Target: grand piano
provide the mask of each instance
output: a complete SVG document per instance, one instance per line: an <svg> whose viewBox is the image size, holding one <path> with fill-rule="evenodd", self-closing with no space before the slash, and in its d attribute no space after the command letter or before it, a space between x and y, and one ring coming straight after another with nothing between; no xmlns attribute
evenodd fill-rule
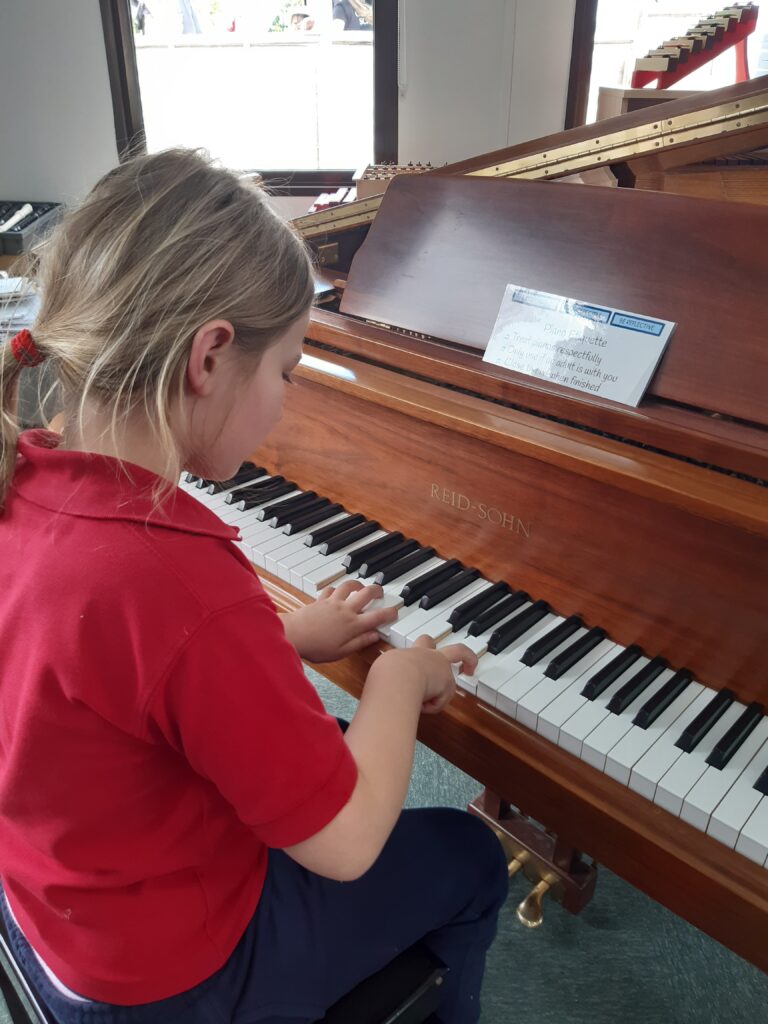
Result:
<svg viewBox="0 0 768 1024"><path fill-rule="evenodd" d="M463 640L480 654L478 668L443 714L422 719L419 738L487 788L474 809L509 837L517 864L532 880L534 905L546 889L574 911L592 894L596 871L583 852L758 966L768 969L768 719L763 706L768 696L768 350L763 326L768 264L768 208L646 192L473 175L461 171L397 177L380 201L334 306L315 309L281 425L234 482L188 481L185 485L241 531L241 544L280 609L296 608L326 584L351 576L384 582L385 600L400 607L398 620L371 650L320 670L352 694L360 694L368 667L386 642L406 646L424 632L440 643ZM674 321L678 326L643 399L636 409L496 367L481 359L508 282Z"/></svg>

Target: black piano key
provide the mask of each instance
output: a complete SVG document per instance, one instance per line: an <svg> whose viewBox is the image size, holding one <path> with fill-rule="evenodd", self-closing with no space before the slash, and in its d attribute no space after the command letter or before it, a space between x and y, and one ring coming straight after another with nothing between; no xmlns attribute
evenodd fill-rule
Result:
<svg viewBox="0 0 768 1024"><path fill-rule="evenodd" d="M205 489L207 493L213 495L221 493L221 492L231 490L235 485L233 477L231 480L209 483Z"/></svg>
<svg viewBox="0 0 768 1024"><path fill-rule="evenodd" d="M229 504L233 504L245 498L250 498L284 482L285 478L281 476L273 476L243 488L235 492L234 491L226 495L225 502Z"/></svg>
<svg viewBox="0 0 768 1024"><path fill-rule="evenodd" d="M285 535L291 535L323 522L332 517L343 512L343 506L337 503L332 503L327 499L321 499L326 503L312 508L312 511L305 511L285 526L284 531Z"/></svg>
<svg viewBox="0 0 768 1024"><path fill-rule="evenodd" d="M347 554L342 563L349 573L356 572L363 563L386 552L395 547L403 540L403 534L399 532L394 532L361 547Z"/></svg>
<svg viewBox="0 0 768 1024"><path fill-rule="evenodd" d="M718 769L724 768L743 743L758 724L764 715L763 705L758 702L751 702L737 720L715 746L707 758L706 763Z"/></svg>
<svg viewBox="0 0 768 1024"><path fill-rule="evenodd" d="M420 599L419 608L430 609L442 601L462 590L481 576L478 569L467 569L451 577L431 590Z"/></svg>
<svg viewBox="0 0 768 1024"><path fill-rule="evenodd" d="M529 594L519 589L508 596L477 617L468 628L468 635L477 636L491 629L493 625L505 618L530 600Z"/></svg>
<svg viewBox="0 0 768 1024"><path fill-rule="evenodd" d="M454 609L448 619L452 626L454 631L457 631L473 621L480 614L499 601L510 592L510 586L504 582L497 582Z"/></svg>
<svg viewBox="0 0 768 1024"><path fill-rule="evenodd" d="M419 576L412 580L404 586L399 596L403 598L406 607L416 603L433 587L464 570L462 565L457 559L451 559Z"/></svg>
<svg viewBox="0 0 768 1024"><path fill-rule="evenodd" d="M655 657L650 662L631 677L612 697L608 704L608 710L619 715L668 667L666 660L660 657Z"/></svg>
<svg viewBox="0 0 768 1024"><path fill-rule="evenodd" d="M312 503L318 499L316 492L311 491L300 494L293 497L283 499L264 506L255 514L258 521L267 521L284 512L299 509L308 504Z"/></svg>
<svg viewBox="0 0 768 1024"><path fill-rule="evenodd" d="M572 615L549 631L526 650L520 660L522 664L530 667L536 664L583 626L582 620L577 615Z"/></svg>
<svg viewBox="0 0 768 1024"><path fill-rule="evenodd" d="M358 571L361 578L366 578L384 570L406 556L420 549L418 542L413 539L407 539L376 558L372 558L361 565Z"/></svg>
<svg viewBox="0 0 768 1024"><path fill-rule="evenodd" d="M735 693L729 689L721 689L684 731L674 745L686 752L691 752L706 734L716 723L735 699Z"/></svg>
<svg viewBox="0 0 768 1024"><path fill-rule="evenodd" d="M291 524L298 520L306 514L315 512L324 511L330 503L329 499L315 497L312 501L291 509L285 510L274 515L266 517L266 521L271 523L274 528L278 529Z"/></svg>
<svg viewBox="0 0 768 1024"><path fill-rule="evenodd" d="M594 627L568 647L552 660L543 674L548 678L555 680L559 679L564 673L584 657L605 638L606 634L602 628Z"/></svg>
<svg viewBox="0 0 768 1024"><path fill-rule="evenodd" d="M196 483L200 478L200 477L190 472L185 472L183 476L184 482L189 483Z"/></svg>
<svg viewBox="0 0 768 1024"><path fill-rule="evenodd" d="M617 655L601 669L590 678L580 694L590 699L594 699L604 692L616 679L640 657L642 652L639 646L631 645Z"/></svg>
<svg viewBox="0 0 768 1024"><path fill-rule="evenodd" d="M753 788L765 795L768 795L768 767L766 767L756 782Z"/></svg>
<svg viewBox="0 0 768 1024"><path fill-rule="evenodd" d="M318 546L318 553L325 555L331 554L357 541L366 537L380 529L380 525L375 521L366 521L358 526L336 535Z"/></svg>
<svg viewBox="0 0 768 1024"><path fill-rule="evenodd" d="M430 547L420 549L411 554L401 559L386 569L374 575L374 582L381 585L394 581L432 558L435 554L435 550Z"/></svg>
<svg viewBox="0 0 768 1024"><path fill-rule="evenodd" d="M487 650L492 654L498 654L502 652L550 612L550 608L546 602L540 600L535 602L528 608L522 611L508 622L499 627L490 637Z"/></svg>
<svg viewBox="0 0 768 1024"><path fill-rule="evenodd" d="M357 526L365 523L365 517L360 514L350 514L345 518L314 531L306 537L304 542L307 547L314 547L332 539L340 534Z"/></svg>
<svg viewBox="0 0 768 1024"><path fill-rule="evenodd" d="M676 672L638 711L633 720L633 725L645 729L652 725L656 720L688 686L693 678L690 671L683 669Z"/></svg>
<svg viewBox="0 0 768 1024"><path fill-rule="evenodd" d="M255 481L260 478L267 475L267 471L250 463L242 465L235 476L226 481L213 483L208 486L207 492L211 494L216 494L226 490L230 490L250 481Z"/></svg>
<svg viewBox="0 0 768 1024"><path fill-rule="evenodd" d="M204 478L197 478L194 486L198 489L207 489L208 487L217 482L210 479Z"/></svg>
<svg viewBox="0 0 768 1024"><path fill-rule="evenodd" d="M252 508L275 500L297 489L296 484L291 481L286 481L259 492L251 492L249 497L245 491L241 491L231 492L234 494L236 506L239 510L244 511ZM238 501L238 495L242 496Z"/></svg>

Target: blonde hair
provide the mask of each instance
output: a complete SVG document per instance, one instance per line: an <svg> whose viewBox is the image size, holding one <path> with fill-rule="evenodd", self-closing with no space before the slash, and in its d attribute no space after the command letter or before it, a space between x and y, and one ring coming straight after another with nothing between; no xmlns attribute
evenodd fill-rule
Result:
<svg viewBox="0 0 768 1024"><path fill-rule="evenodd" d="M103 177L78 209L68 214L39 252L37 284L42 304L32 332L37 348L53 365L68 421L75 415L81 427L88 401L111 413L112 438L127 415L142 409L160 450L166 452L166 477L176 479L183 467L168 417L172 399L182 396L189 345L198 328L211 319L227 319L234 328L236 349L256 360L310 307L314 290L311 264L304 243L271 209L263 192L228 171L213 166L209 158L197 151L177 149L129 160ZM20 367L6 344L0 346L0 505L2 509L15 466L19 426L14 409Z"/></svg>

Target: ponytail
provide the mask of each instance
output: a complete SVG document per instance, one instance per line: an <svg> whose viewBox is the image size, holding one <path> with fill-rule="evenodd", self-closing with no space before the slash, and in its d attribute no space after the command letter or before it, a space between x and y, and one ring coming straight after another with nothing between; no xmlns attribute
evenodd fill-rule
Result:
<svg viewBox="0 0 768 1024"><path fill-rule="evenodd" d="M18 385L22 367L13 354L10 342L0 344L0 512L4 509L7 492L15 468L19 428L17 416L17 397Z"/></svg>

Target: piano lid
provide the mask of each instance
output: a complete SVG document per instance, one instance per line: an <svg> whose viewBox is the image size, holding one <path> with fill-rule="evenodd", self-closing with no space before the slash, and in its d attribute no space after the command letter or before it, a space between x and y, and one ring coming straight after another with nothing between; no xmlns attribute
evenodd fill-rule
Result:
<svg viewBox="0 0 768 1024"><path fill-rule="evenodd" d="M637 110L593 124L584 125L448 165L436 172L425 172L430 178L435 174L457 174L496 178L525 178L549 180L597 168L622 167L630 161L632 176L660 171L768 145L768 78L760 78L721 89L703 92L649 109ZM364 199L295 219L294 224L307 240L332 237L368 225L376 218L381 196L369 196Z"/></svg>
<svg viewBox="0 0 768 1024"><path fill-rule="evenodd" d="M643 403L651 397L764 428L768 425L768 353L764 326L768 255L768 209L647 192L563 184L554 190L539 182L431 175L396 178L385 194L380 211L352 265L341 307L342 313L480 350L488 341L508 282L669 320L678 324ZM562 393L564 389L536 380L535 387ZM477 352L478 372L485 368Z"/></svg>

